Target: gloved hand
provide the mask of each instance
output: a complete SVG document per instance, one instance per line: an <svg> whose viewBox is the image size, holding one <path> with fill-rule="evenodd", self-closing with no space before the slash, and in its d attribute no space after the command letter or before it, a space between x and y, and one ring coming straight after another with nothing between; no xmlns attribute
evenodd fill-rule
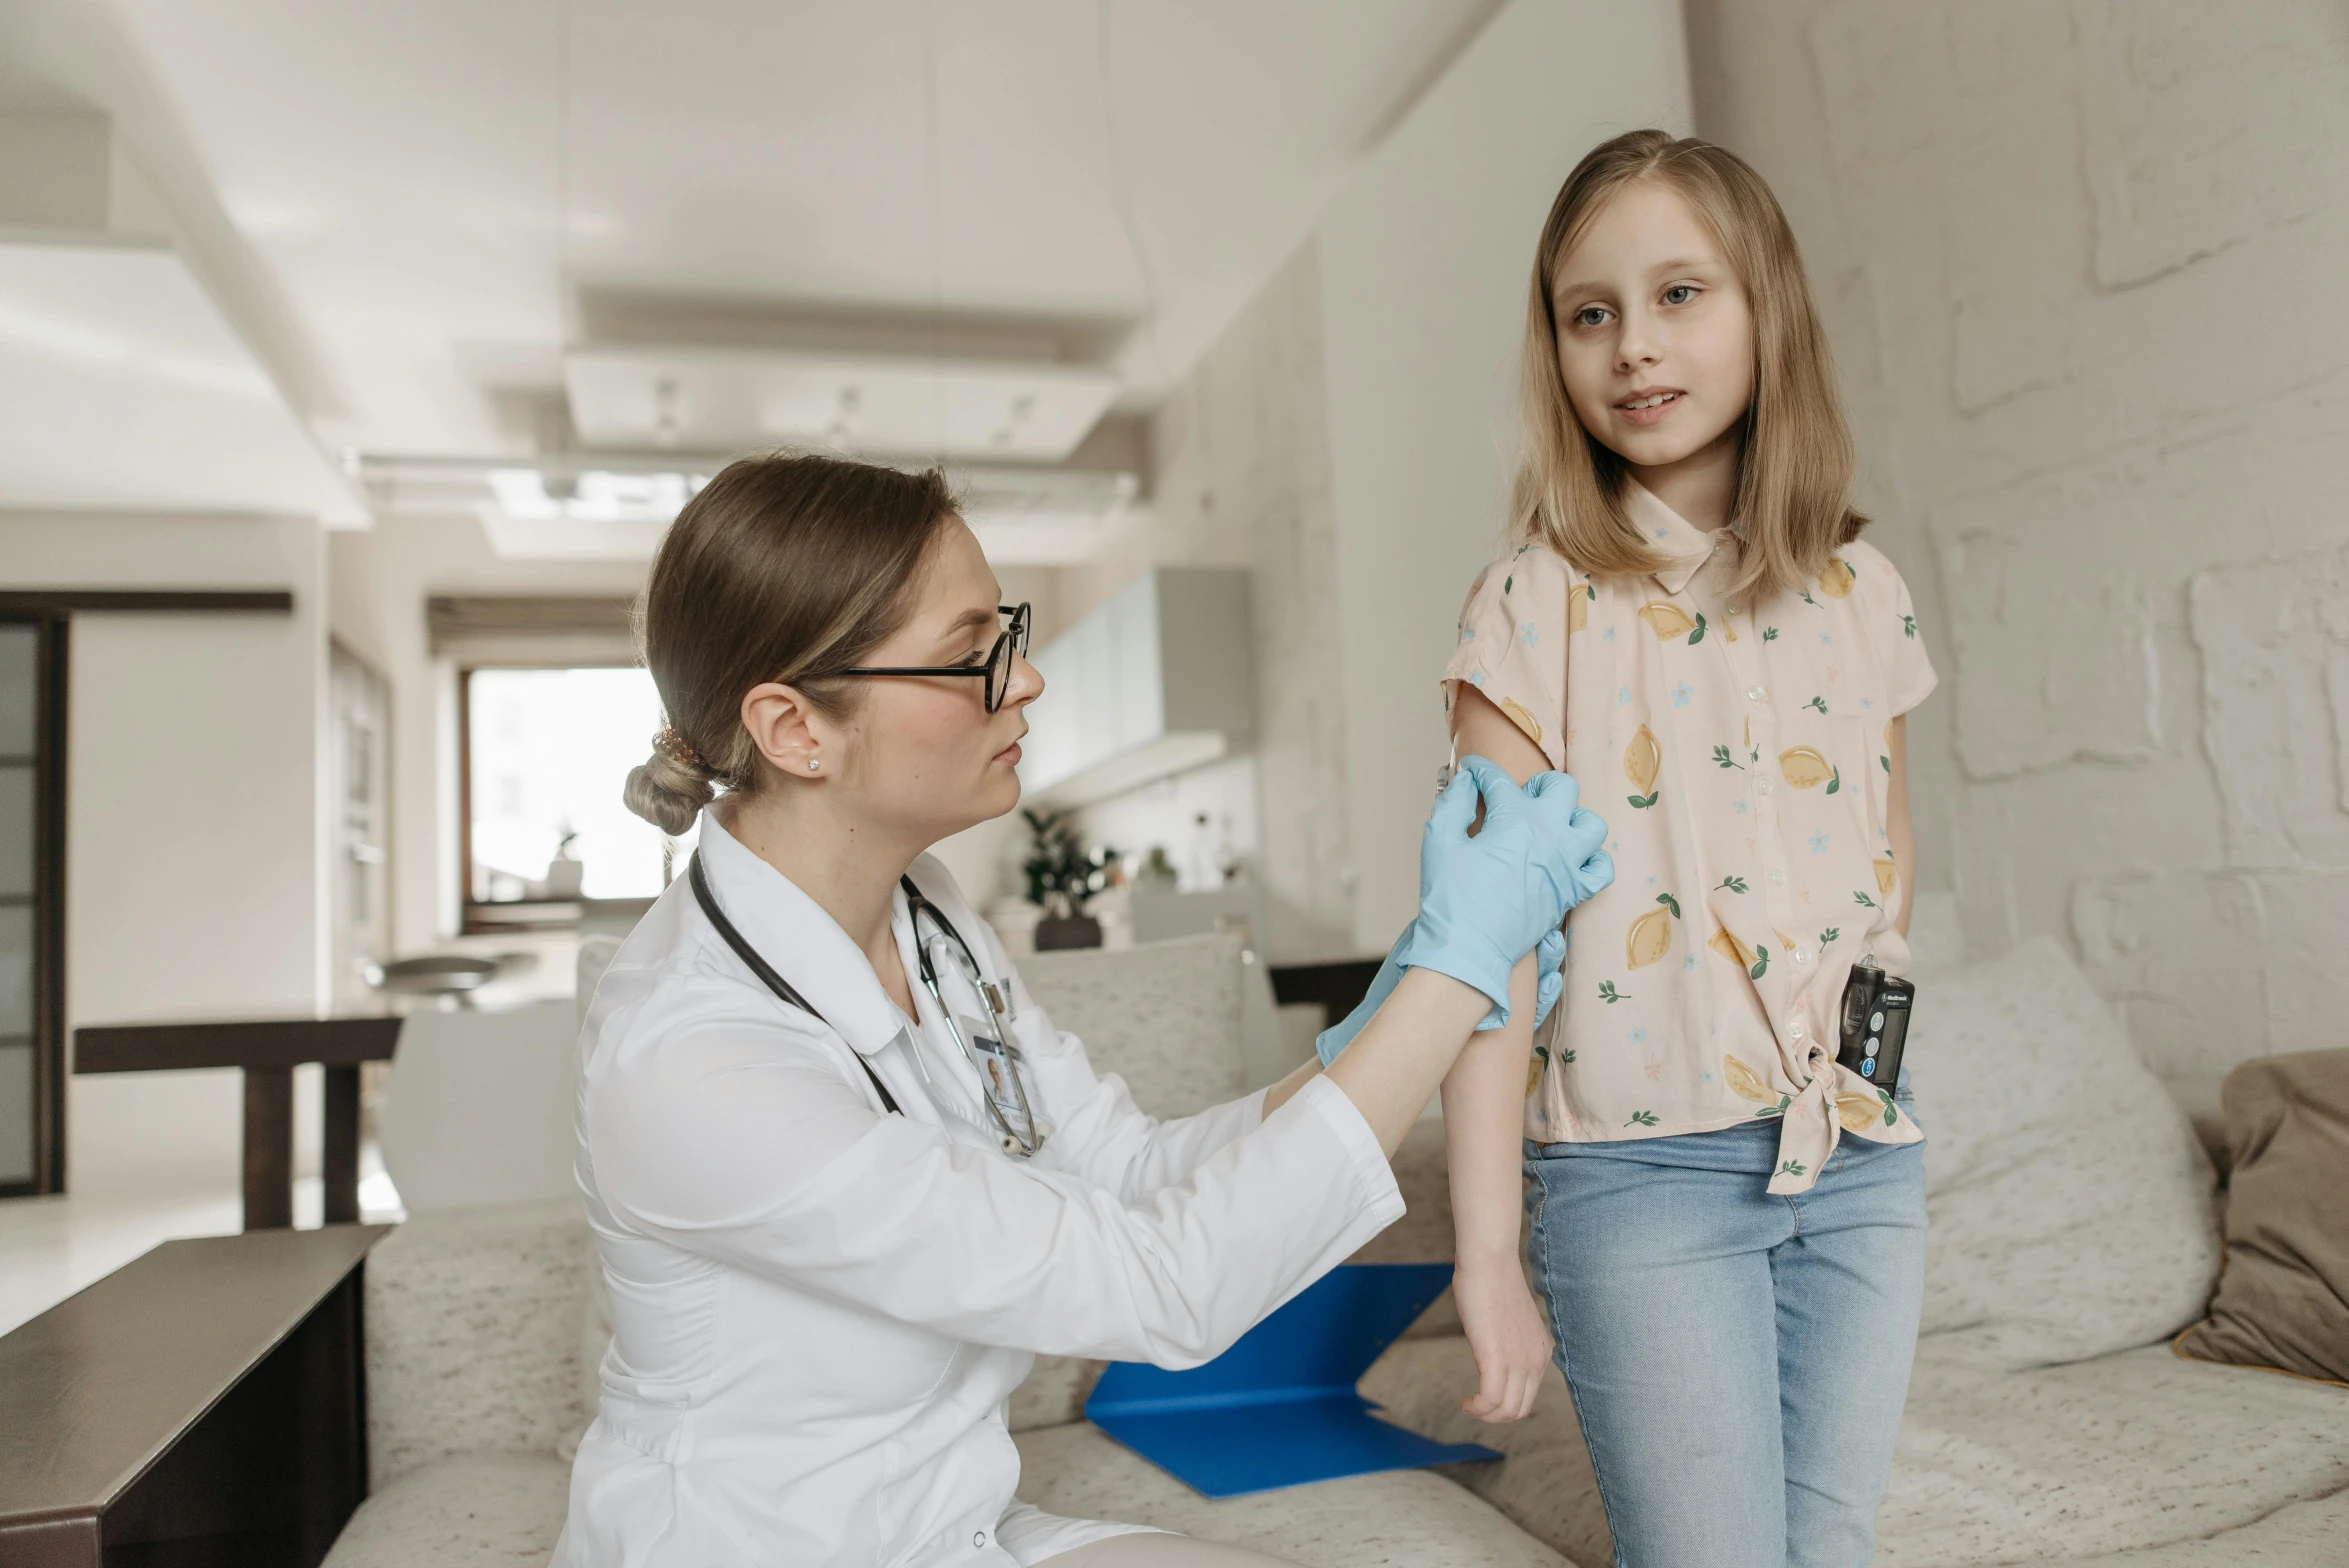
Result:
<svg viewBox="0 0 2349 1568"><path fill-rule="evenodd" d="M1496 1028L1507 1021L1507 979L1519 956L1539 946L1543 977L1537 989L1537 1023L1559 995L1564 939L1559 930L1566 910L1611 884L1614 867L1602 848L1607 829L1597 814L1577 808L1578 786L1564 773L1544 772L1521 791L1505 772L1481 756L1470 756L1439 799L1423 835L1421 911L1396 944L1361 1006L1316 1043L1325 1063L1334 1057L1375 1012L1408 966L1435 968L1482 990L1495 1004L1480 1028ZM1485 823L1475 838L1468 836L1480 793L1485 804Z"/></svg>
<svg viewBox="0 0 2349 1568"><path fill-rule="evenodd" d="M1317 1035L1317 1052L1325 1066L1335 1059L1376 1013L1400 980L1405 968L1396 955L1402 951L1405 934L1398 937L1361 1001L1343 1020ZM1537 1028L1546 1018L1563 990L1562 963L1567 943L1562 929L1546 933L1536 947L1538 977L1535 1022ZM1507 1020L1507 1009L1495 1007L1476 1028L1479 1032L1501 1027Z"/></svg>

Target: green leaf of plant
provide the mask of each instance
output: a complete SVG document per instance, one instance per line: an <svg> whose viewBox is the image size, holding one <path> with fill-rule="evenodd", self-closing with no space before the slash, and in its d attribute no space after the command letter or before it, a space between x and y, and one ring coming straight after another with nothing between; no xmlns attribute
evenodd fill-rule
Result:
<svg viewBox="0 0 2349 1568"><path fill-rule="evenodd" d="M1758 980L1763 977L1767 970L1769 959L1769 951L1766 944L1757 944L1756 949L1757 958L1749 973L1751 979Z"/></svg>
<svg viewBox="0 0 2349 1568"><path fill-rule="evenodd" d="M1660 788L1644 797L1636 796L1627 797L1629 805L1637 809L1645 809L1654 806L1660 795Z"/></svg>
<svg viewBox="0 0 2349 1568"><path fill-rule="evenodd" d="M1825 794L1831 795L1838 792L1840 788L1840 771L1838 767L1833 769L1833 775L1825 790Z"/></svg>
<svg viewBox="0 0 2349 1568"><path fill-rule="evenodd" d="M1880 754L1880 763L1884 771L1890 774L1891 768L1889 756Z"/></svg>
<svg viewBox="0 0 2349 1568"><path fill-rule="evenodd" d="M1856 903L1867 908L1874 909L1878 907L1874 900L1863 891L1855 890L1854 895Z"/></svg>
<svg viewBox="0 0 2349 1568"><path fill-rule="evenodd" d="M1764 641L1776 640L1779 635L1779 630L1775 626L1766 628L1763 637Z"/></svg>
<svg viewBox="0 0 2349 1568"><path fill-rule="evenodd" d="M1689 645L1693 645L1701 641L1705 635L1707 627L1705 616L1700 612L1695 619L1694 629L1690 633L1686 640Z"/></svg>
<svg viewBox="0 0 2349 1568"><path fill-rule="evenodd" d="M1673 918L1677 919L1681 918L1680 908L1675 897L1667 892L1657 896L1656 902L1668 908Z"/></svg>

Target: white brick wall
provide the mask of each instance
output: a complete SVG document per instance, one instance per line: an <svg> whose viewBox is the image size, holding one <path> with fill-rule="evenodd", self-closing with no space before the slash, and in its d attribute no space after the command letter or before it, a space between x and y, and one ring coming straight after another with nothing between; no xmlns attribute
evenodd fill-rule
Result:
<svg viewBox="0 0 2349 1568"><path fill-rule="evenodd" d="M1774 0L1687 0L1700 129L1755 161L1789 207L1826 309L1861 441L1875 537L1911 576L1944 688L1913 721L1924 884L1955 887L1977 948L2051 931L2070 941L2160 1071L2212 1073L2259 1053L2349 1045L2349 625L2349 30L2339 7L2310 0Z"/></svg>

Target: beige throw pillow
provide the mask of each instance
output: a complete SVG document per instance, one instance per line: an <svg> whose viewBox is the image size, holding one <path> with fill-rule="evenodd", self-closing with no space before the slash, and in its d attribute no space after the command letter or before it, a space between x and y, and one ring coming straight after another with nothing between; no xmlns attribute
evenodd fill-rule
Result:
<svg viewBox="0 0 2349 1568"><path fill-rule="evenodd" d="M2349 1049L2261 1058L2233 1070L2222 1091L2233 1171L2223 1271L2207 1318L2186 1330L2175 1344L2181 1356L2279 1370L2311 1378L2349 1383Z"/></svg>

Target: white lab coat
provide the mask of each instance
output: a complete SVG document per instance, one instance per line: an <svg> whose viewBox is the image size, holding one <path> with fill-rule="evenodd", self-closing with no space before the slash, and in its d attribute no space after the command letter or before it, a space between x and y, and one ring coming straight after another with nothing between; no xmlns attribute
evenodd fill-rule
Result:
<svg viewBox="0 0 2349 1568"><path fill-rule="evenodd" d="M1404 1212L1377 1138L1342 1091L1319 1077L1269 1118L1256 1095L1171 1123L1141 1114L1116 1076L1096 1077L1078 1040L1055 1030L941 865L925 857L911 875L972 945L991 977L1010 977L1016 1034L1049 1141L1033 1160L1008 1156L985 1120L976 1077L917 981L918 1020L908 1024L855 944L816 904L705 814L699 850L720 909L822 1019L779 1002L722 941L681 876L643 919L598 986L579 1044L577 1174L598 1241L614 1328L597 1418L577 1452L562 1568L718 1568L722 1565L1024 1565L1132 1527L1056 1519L1014 1500L1020 1459L1005 1424L1006 1401L1040 1351L1191 1366L1205 1361ZM959 964L939 960L949 1006L984 1018ZM900 893L893 924L909 979L917 972L912 927ZM887 1116L853 1050L872 1066L906 1114Z"/></svg>

